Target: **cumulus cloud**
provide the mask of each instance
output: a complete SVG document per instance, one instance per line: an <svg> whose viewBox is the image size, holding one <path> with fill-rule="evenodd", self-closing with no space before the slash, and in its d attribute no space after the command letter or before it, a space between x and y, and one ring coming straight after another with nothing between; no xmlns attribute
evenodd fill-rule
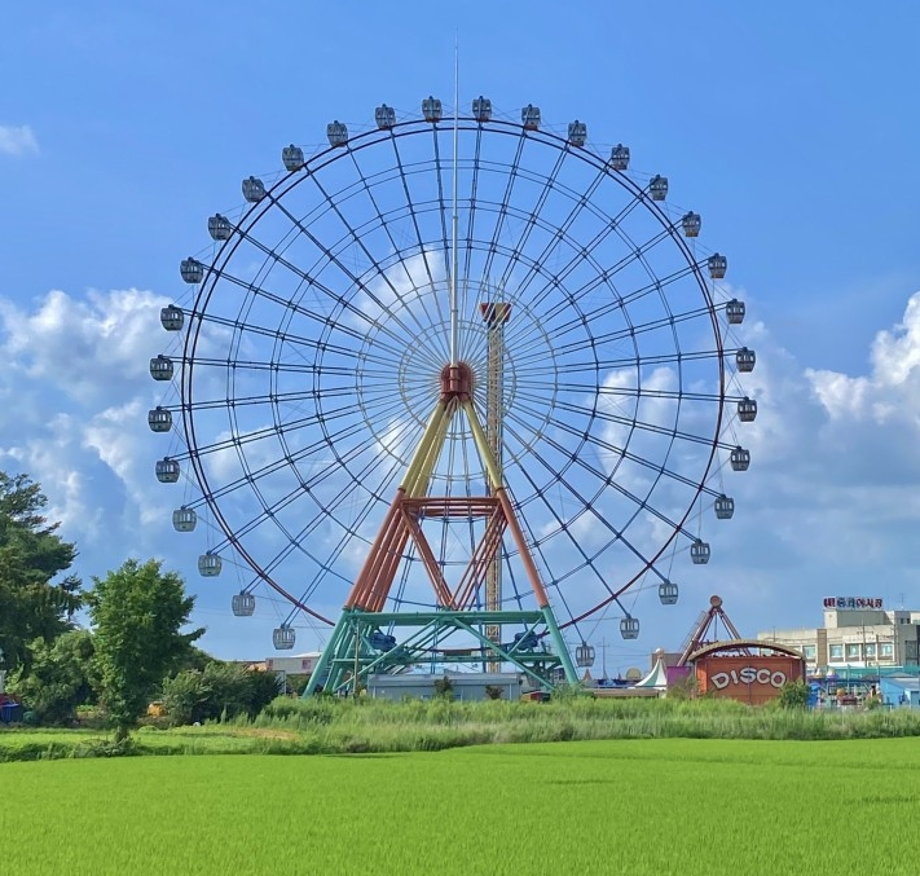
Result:
<svg viewBox="0 0 920 876"><path fill-rule="evenodd" d="M39 149L37 140L30 126L26 125L16 126L10 126L0 125L0 153L15 156L19 156L29 153L37 153Z"/></svg>
<svg viewBox="0 0 920 876"><path fill-rule="evenodd" d="M28 311L8 301L0 300L0 322L3 332L3 342L0 346L10 367L21 377L49 383L55 390L81 403L96 401L136 389L147 372L153 338L152 331L159 331L158 311L168 300L147 291L129 289L103 293L93 290L82 300L73 298L63 291L54 290L39 299L34 310Z"/></svg>
<svg viewBox="0 0 920 876"><path fill-rule="evenodd" d="M683 595L675 613L652 609L655 582L627 604L641 615L649 645L673 643L714 591L723 594L734 620L745 631L818 622L821 597L832 593L892 597L911 588L915 575L915 533L920 522L920 456L917 452L920 402L920 292L909 299L901 322L879 331L870 350L866 374L803 369L762 321L750 320L739 328L739 341L757 351L757 367L733 389L759 401L755 423L734 423L731 439L752 450L752 469L742 474L723 466L720 488L737 500L732 521L716 521L708 508L701 517L701 536L712 544L714 558L708 567L694 567L683 553L666 559L662 571L680 583ZM145 413L169 389L150 380L146 365L163 339L157 316L166 299L147 291L128 289L75 295L52 290L29 305L0 299L0 344L6 368L0 374L0 399L6 415L0 422L0 469L27 472L41 483L52 504L48 516L62 521L64 536L78 542L82 574L102 574L130 554L163 556L171 567L187 568L195 590L195 555L207 547L207 536L176 537L169 524L169 511L195 493L191 485L163 486L153 478L154 460L175 451L175 435L155 435L146 428ZM659 543L666 533L660 519L638 518L629 532ZM202 608L221 606L224 617L231 586L202 591ZM359 566L367 546L342 545L342 561L347 568ZM295 556L278 575L303 582L302 561ZM589 546L593 519L588 514L577 522L578 537ZM267 557L278 553L280 533L273 527L266 528ZM664 391L674 378L664 370L647 377ZM376 527L364 519L360 531L371 539ZM656 423L661 412L649 407L642 418ZM526 521L539 534L548 517ZM326 539L325 529L318 522L310 538ZM397 440L384 423L381 441Z"/></svg>
<svg viewBox="0 0 920 876"><path fill-rule="evenodd" d="M838 372L808 369L806 376L819 402L833 421L871 421L878 425L899 422L913 429L920 427L920 409L917 404L920 399L920 291L910 298L901 322L891 329L878 332L872 346L870 359L872 370L870 375L852 377Z"/></svg>

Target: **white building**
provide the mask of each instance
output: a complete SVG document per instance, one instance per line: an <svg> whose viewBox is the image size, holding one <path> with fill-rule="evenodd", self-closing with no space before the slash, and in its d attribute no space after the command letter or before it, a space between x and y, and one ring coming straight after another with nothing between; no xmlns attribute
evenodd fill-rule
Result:
<svg viewBox="0 0 920 876"><path fill-rule="evenodd" d="M303 674L311 674L321 656L321 652L308 652L299 655L277 656L266 658L265 667L268 671L281 672L292 675Z"/></svg>
<svg viewBox="0 0 920 876"><path fill-rule="evenodd" d="M765 631L757 634L757 640L774 642L803 651L809 671L824 667L892 668L898 666L917 666L920 653L920 611L904 610L887 610L882 607L882 600L877 598L828 597L824 601L824 627Z"/></svg>

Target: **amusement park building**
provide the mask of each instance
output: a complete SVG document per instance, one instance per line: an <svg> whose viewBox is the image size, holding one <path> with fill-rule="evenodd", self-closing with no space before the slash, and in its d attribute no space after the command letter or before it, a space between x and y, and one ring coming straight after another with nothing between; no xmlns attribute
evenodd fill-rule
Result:
<svg viewBox="0 0 920 876"><path fill-rule="evenodd" d="M831 597L824 600L824 627L766 631L758 633L757 640L772 642L797 649L804 654L809 674L824 668L869 668L882 670L906 666L917 666L920 653L920 611L883 609L881 599L858 599Z"/></svg>

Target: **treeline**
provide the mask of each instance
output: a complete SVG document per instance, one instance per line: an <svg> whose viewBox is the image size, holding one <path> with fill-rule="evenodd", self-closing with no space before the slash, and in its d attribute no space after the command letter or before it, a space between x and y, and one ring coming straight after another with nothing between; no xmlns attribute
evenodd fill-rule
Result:
<svg viewBox="0 0 920 876"><path fill-rule="evenodd" d="M7 692L22 701L25 716L34 724L73 726L81 707L96 707L114 732L116 741L124 739L145 713L152 697L160 697L175 721L195 722L219 717L254 716L278 693L275 676L214 660L193 645L205 630L186 631L194 604L178 574L163 570L159 561L130 559L86 588L79 576L67 574L76 556L76 546L59 536L57 523L49 523L43 513L48 501L38 486L25 475L11 476L0 472L0 670L5 671ZM92 630L78 629L73 619L80 610L88 612Z"/></svg>

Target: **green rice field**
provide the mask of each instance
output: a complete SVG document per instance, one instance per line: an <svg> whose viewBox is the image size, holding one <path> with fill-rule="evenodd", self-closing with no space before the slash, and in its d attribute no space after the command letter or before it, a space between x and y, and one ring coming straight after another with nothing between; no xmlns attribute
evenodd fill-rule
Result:
<svg viewBox="0 0 920 876"><path fill-rule="evenodd" d="M814 742L677 739L624 740L471 747L446 751L342 756L211 756L67 759L0 764L2 865L7 874L165 874L187 876L194 874L380 874L384 876L526 876L604 874L703 876L773 874L917 874L916 849L920 831L920 741L908 738Z"/></svg>

